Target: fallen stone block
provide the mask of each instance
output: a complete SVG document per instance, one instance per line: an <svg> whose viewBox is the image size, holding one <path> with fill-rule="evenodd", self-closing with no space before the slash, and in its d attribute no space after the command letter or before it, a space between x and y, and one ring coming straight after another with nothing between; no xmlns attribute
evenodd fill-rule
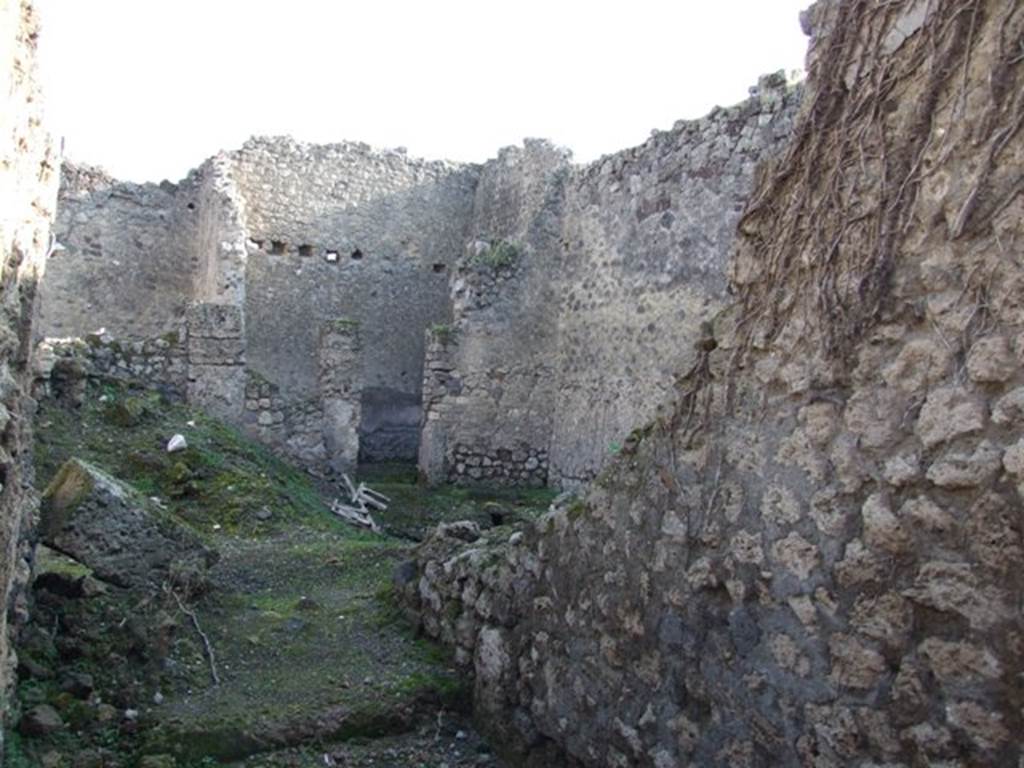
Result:
<svg viewBox="0 0 1024 768"><path fill-rule="evenodd" d="M217 560L216 553L205 546L198 535L170 513L158 508L134 490L92 465L79 459L69 459L43 494L40 530L43 543L73 558L93 570L98 578L123 587L158 586L165 582L194 585L203 580L206 569Z"/></svg>

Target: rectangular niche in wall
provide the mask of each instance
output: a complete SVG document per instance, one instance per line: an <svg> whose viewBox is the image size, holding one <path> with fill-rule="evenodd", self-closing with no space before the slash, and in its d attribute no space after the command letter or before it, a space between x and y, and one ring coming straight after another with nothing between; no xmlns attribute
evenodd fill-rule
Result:
<svg viewBox="0 0 1024 768"><path fill-rule="evenodd" d="M313 254L313 247L308 244L301 244L298 249L298 253L300 257L311 257Z"/></svg>
<svg viewBox="0 0 1024 768"><path fill-rule="evenodd" d="M271 254L276 255L284 255L287 249L287 244L283 241L275 240L271 240Z"/></svg>

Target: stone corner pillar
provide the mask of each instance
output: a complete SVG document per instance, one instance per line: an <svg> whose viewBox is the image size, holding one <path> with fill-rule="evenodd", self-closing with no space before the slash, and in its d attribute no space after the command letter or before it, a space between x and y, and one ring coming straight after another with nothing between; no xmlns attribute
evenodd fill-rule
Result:
<svg viewBox="0 0 1024 768"><path fill-rule="evenodd" d="M455 372L454 347L457 343L454 329L445 325L435 325L426 329L423 387L423 400L422 419L418 457L418 467L420 475L429 485L436 485L446 482L448 473L448 419L452 406L448 401L449 396L458 394L460 390Z"/></svg>
<svg viewBox="0 0 1024 768"><path fill-rule="evenodd" d="M362 415L363 372L361 362L361 339L359 322L344 319L329 322L321 331L318 345L320 398L323 411L323 440L329 466L336 472L353 472L357 466L360 446L359 431Z"/></svg>
<svg viewBox="0 0 1024 768"><path fill-rule="evenodd" d="M187 339L187 399L189 403L205 410L211 415L237 425L241 423L244 412L246 384L244 323L242 308L236 305L198 302L189 306L186 317Z"/></svg>

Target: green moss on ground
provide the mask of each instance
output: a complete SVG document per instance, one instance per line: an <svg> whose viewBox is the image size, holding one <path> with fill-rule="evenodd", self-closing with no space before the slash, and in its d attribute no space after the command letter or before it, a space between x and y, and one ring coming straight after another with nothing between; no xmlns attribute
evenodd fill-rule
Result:
<svg viewBox="0 0 1024 768"><path fill-rule="evenodd" d="M78 410L44 400L37 416L36 466L39 482L47 483L69 457L80 457L134 487L198 529L222 557L209 574L210 589L191 606L213 648L221 684L214 687L198 633L169 593L149 595L113 588L91 598L65 599L37 592L37 612L18 653L54 674L48 679L23 678L17 692L21 708L46 703L56 706L70 727L48 737L19 740L13 752L36 765L47 752L58 752L68 761L82 752L94 753L105 768L134 768L144 756L174 754L178 768L194 768L268 749L383 737L436 721L438 711L467 711L471 691L445 651L420 637L405 623L394 599L391 577L396 566L411 555L408 540L357 530L334 517L312 479L224 424L151 392L106 384L90 386ZM387 531L422 536L428 527L445 520L472 519L497 533L512 523L533 518L546 509L554 494L545 490L429 489L417 483L415 466L395 464L364 467L358 478L392 498L389 511L378 516ZM60 689L61 677L69 672L92 674L100 701L115 707L114 718L98 704L75 699ZM41 567L75 580L88 574L75 562L47 557ZM165 444L175 432L185 434L189 448L167 455ZM126 709L138 710L137 720L125 720Z"/></svg>
<svg viewBox="0 0 1024 768"><path fill-rule="evenodd" d="M389 510L375 514L375 518L389 533L417 540L423 538L429 529L439 523L460 520L473 520L483 528L520 523L535 519L546 511L558 493L550 489L445 486L431 487L417 482L414 464L382 464L360 466L358 479L390 498Z"/></svg>
<svg viewBox="0 0 1024 768"><path fill-rule="evenodd" d="M196 410L166 401L158 393L135 390L123 385L109 383L89 386L83 405L76 410L43 400L36 422L37 434L35 453L37 478L44 487L69 457L79 457L94 464L150 497L159 497L172 513L205 532L217 525L225 532L247 535L266 535L300 521L316 527L339 528L309 476L283 461L227 425ZM176 432L186 436L188 449L168 455L165 445ZM119 417L129 402L137 417L129 422Z"/></svg>

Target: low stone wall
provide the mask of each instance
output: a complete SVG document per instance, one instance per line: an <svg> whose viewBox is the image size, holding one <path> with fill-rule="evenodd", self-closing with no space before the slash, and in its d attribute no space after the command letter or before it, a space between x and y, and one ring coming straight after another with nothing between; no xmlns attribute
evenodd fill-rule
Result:
<svg viewBox="0 0 1024 768"><path fill-rule="evenodd" d="M223 304L197 308L194 319L179 332L171 332L155 339L123 341L108 333L90 334L84 338L46 339L37 345L33 367L36 395L53 394L79 401L84 394L87 379L119 381L156 389L169 397L207 408L238 426L253 438L312 469L323 471L326 465L340 471L352 471L358 451L358 411L360 399L356 348L347 334L340 344L332 346L333 354L325 354L324 394L305 401L285 400L278 387L245 366L240 357L239 334L234 309ZM325 405L333 402L336 419L336 461L329 461L327 428L331 422L325 414ZM242 415L234 418L235 393L225 387L234 386L238 376L244 377ZM348 420L338 415L337 403L348 403ZM205 335L192 339L188 331L202 328ZM221 380L216 374L223 369L230 373ZM226 415L223 411L225 403L233 406Z"/></svg>
<svg viewBox="0 0 1024 768"><path fill-rule="evenodd" d="M45 387L83 386L85 377L136 382L162 391L170 396L181 400L185 399L187 388L188 356L183 333L170 332L157 339L123 342L106 333L88 335L83 339L46 339L37 346L35 361L35 374L39 384Z"/></svg>
<svg viewBox="0 0 1024 768"><path fill-rule="evenodd" d="M469 484L544 487L547 481L548 463L547 451L524 444L515 447L487 446L479 448L456 443L451 453L449 464L448 481L457 484Z"/></svg>

